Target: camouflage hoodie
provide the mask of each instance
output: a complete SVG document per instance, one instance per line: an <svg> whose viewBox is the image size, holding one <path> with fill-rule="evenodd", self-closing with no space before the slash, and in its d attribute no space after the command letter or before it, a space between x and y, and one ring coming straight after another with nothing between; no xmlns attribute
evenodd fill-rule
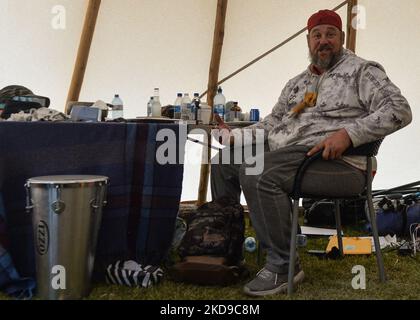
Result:
<svg viewBox="0 0 420 320"><path fill-rule="evenodd" d="M400 91L390 80L380 64L362 59L347 49L343 49L343 54L339 61L329 70L322 75L317 75L311 72L309 67L302 73L289 81L283 90L280 97L271 114L258 123L248 128L265 130L265 139L268 139L270 150L274 150L291 145L304 145L312 147L334 132L342 128L346 129L352 141L354 147L377 140L406 126L411 122L412 116L409 104ZM318 83L318 97L315 107L305 109L302 113L295 117L288 117L288 113L293 107L302 102L308 90ZM233 129L232 134L236 136L240 131Z"/></svg>

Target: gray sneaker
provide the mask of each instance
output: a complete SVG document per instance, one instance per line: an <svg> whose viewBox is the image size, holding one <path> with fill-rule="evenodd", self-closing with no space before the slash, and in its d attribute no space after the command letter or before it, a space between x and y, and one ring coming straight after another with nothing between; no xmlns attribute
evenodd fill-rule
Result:
<svg viewBox="0 0 420 320"><path fill-rule="evenodd" d="M244 293L251 296L262 296L275 294L280 293L287 293L288 278L288 274L278 273L274 273L265 268L264 268L259 271L254 279L244 286ZM299 266L296 266L294 280L293 278L294 285L301 283L304 279L304 273Z"/></svg>

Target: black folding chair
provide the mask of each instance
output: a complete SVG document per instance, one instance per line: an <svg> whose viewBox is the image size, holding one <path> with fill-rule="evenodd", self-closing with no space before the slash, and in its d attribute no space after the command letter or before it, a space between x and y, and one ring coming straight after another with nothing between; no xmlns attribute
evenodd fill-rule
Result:
<svg viewBox="0 0 420 320"><path fill-rule="evenodd" d="M334 200L335 204L335 216L339 249L341 255L343 255L343 248L342 233L340 211L340 201L343 200L363 198L367 200L369 215L371 223L380 280L385 283L386 279L382 254L380 248L378 232L372 198L372 186L373 174L372 165L373 157L377 155L378 151L383 139L360 146L356 148L350 148L343 154L348 155L352 155L367 156L367 161L366 182L364 190L361 194L355 194L351 196L339 197L326 194L322 195L322 199L327 198ZM293 281L295 269L296 251L296 236L298 228L298 218L299 200L302 198L320 198L317 196L303 193L301 189L306 170L317 160L322 159L322 151L319 152L310 157L305 158L298 170L295 179L293 191L291 195L293 202L292 224L290 254L290 259L288 277L288 295L293 294Z"/></svg>

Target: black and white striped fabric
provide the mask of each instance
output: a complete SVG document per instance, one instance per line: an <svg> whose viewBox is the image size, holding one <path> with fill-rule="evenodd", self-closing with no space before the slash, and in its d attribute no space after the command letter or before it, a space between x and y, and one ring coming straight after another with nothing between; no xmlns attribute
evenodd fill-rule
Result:
<svg viewBox="0 0 420 320"><path fill-rule="evenodd" d="M163 276L163 270L158 267L149 265L145 267L132 260L124 261L120 260L112 264L107 267L106 278L107 283L110 284L125 285L131 287L140 287L147 288L157 284L162 280Z"/></svg>

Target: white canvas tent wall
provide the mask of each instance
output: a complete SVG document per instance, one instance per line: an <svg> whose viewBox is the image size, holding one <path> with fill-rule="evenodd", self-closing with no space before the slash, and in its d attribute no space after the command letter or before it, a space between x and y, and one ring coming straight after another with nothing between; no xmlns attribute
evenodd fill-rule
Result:
<svg viewBox="0 0 420 320"><path fill-rule="evenodd" d="M216 0L123 0L119 1L103 0L80 100L110 99L117 90L125 99L127 116L145 115L145 104L155 86L161 87L163 103L172 103L177 91L195 92L207 88L208 71L212 45L216 7ZM0 0L0 8L4 18L0 21L3 49L0 55L3 62L0 66L0 86L15 83L26 85L36 92L48 95L52 98L53 108L63 110L86 10L87 0ZM419 44L414 40L420 37L420 26L417 17L420 7L419 0L409 0L398 2L391 0L378 1L360 0L359 4L366 8L367 27L358 32L357 51L363 57L381 62L394 82L398 85L411 103L414 114L414 122L410 127L387 138L379 156L380 170L375 182L375 188L389 187L419 179L418 164L419 152L415 146L419 136L419 126L416 116L415 102L419 100L420 64L417 58L420 54ZM320 8L333 8L339 1L332 0L304 1L282 0L230 0L227 12L225 39L221 61L220 76L224 77L304 26L309 15ZM224 84L227 99L238 100L243 107L259 106L264 115L268 114L286 81L304 69L307 64L307 53L306 42L303 35L294 41ZM184 199L196 199L198 170L189 166L186 170ZM51 22L55 15L50 9L61 4L66 10L66 29L59 30L51 28ZM339 12L345 22L346 10L342 8Z"/></svg>
<svg viewBox="0 0 420 320"><path fill-rule="evenodd" d="M207 89L200 97L207 96L207 104L213 107L213 100L218 86L249 67L305 32L307 28L303 28L278 45L261 55L221 80L219 78L220 61L223 45L225 26L226 13L228 0L217 0L217 6L211 60L209 70L208 84ZM78 101L83 82L93 36L100 7L101 0L89 0L88 6L86 14L77 57L67 100L65 112L69 114L69 108L68 103L71 101ZM352 22L356 15L357 0L346 0L331 10L336 11L347 4L347 48L355 52L356 38L356 28ZM207 198L211 152L210 147L208 150L204 150L204 164L201 165L201 169L197 204L201 205L205 203Z"/></svg>

